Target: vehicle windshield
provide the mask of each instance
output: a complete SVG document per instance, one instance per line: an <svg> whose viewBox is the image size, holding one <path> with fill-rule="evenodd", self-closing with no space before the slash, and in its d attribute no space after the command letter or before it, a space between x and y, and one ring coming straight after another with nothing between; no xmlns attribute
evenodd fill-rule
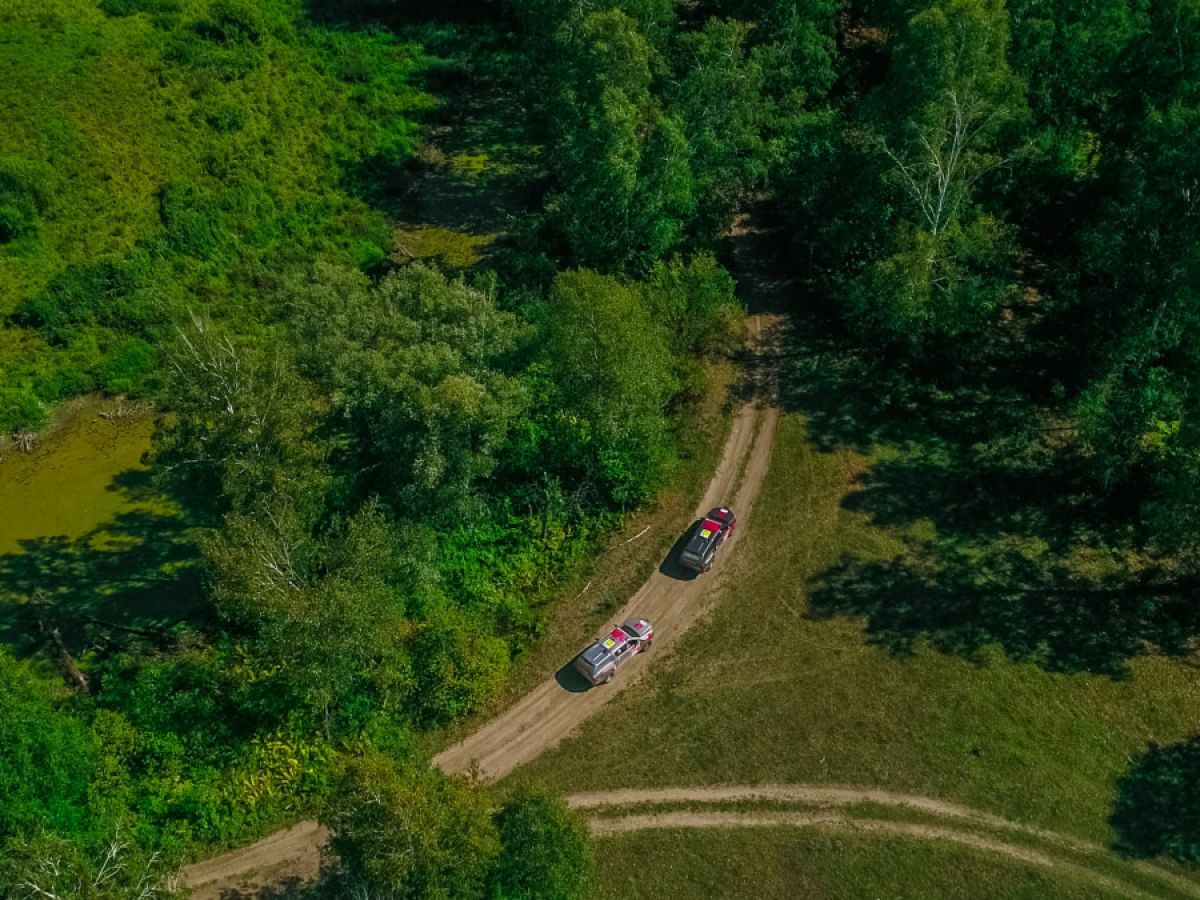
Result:
<svg viewBox="0 0 1200 900"><path fill-rule="evenodd" d="M699 557L704 551L712 539L712 534L710 531L707 537L702 529L694 535L685 548L685 553L689 555Z"/></svg>

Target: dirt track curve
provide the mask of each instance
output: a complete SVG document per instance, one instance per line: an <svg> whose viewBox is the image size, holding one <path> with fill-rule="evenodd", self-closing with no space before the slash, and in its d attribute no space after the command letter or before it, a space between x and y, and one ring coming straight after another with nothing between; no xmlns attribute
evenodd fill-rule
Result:
<svg viewBox="0 0 1200 900"><path fill-rule="evenodd" d="M652 829L699 828L789 827L833 828L951 842L1074 875L1126 896L1157 896L1095 869L1094 864L1114 861L1112 850L1100 844L1006 819L997 815L925 796L894 792L878 788L796 784L766 784L669 787L646 789L620 789L569 795L567 802L573 809L596 812L606 809L644 808L662 804L685 804L687 809L593 817L588 821L591 832L597 836ZM1122 860L1129 869L1170 889L1179 896L1200 898L1200 884L1147 861ZM852 808L863 805L906 810L939 820L934 824L873 819L855 815ZM695 809L698 805L748 802L803 805L805 811L774 809L761 812ZM1021 837L1038 845L1016 844L995 837L996 832Z"/></svg>
<svg viewBox="0 0 1200 900"><path fill-rule="evenodd" d="M563 668L478 731L435 757L433 763L450 774L474 769L483 780L496 780L551 748L643 674L650 662L658 657L703 614L749 518L768 467L778 414L775 367L783 323L779 317L759 314L748 319L751 354L746 368L748 397L735 414L720 462L696 511L697 518L713 506L730 505L739 516L739 526L722 549L721 560L711 574L691 578L667 564L656 570L612 620L616 623L633 614L649 619L655 626L654 649L648 657L635 660L605 686L590 689L565 659ZM319 851L329 833L315 822L303 822L251 845L184 868L180 874L181 883L192 889L193 900L216 900L227 897L253 897L258 889L287 879L309 880L319 869Z"/></svg>
<svg viewBox="0 0 1200 900"><path fill-rule="evenodd" d="M706 786L640 788L572 794L565 800L574 809L586 811L633 808L639 810L658 804L687 804L690 809L595 817L588 823L593 835L615 834L653 828L741 828L771 826L839 828L953 842L1048 868L1074 872L1119 893L1146 895L1141 890L1100 874L1087 866L1086 860L1109 862L1116 857L1106 846L935 798L883 790L877 787L850 787L830 785L714 785ZM1200 899L1200 884L1154 864L1135 859L1121 861L1139 874L1169 886L1178 894ZM956 826L876 820L835 812L864 804L908 811ZM728 811L696 811L696 804L749 803L806 805L806 811L772 809L764 812ZM1018 835L1038 846L1014 845L990 835L997 832ZM1066 862L1054 855L1065 853L1077 862Z"/></svg>
<svg viewBox="0 0 1200 900"><path fill-rule="evenodd" d="M191 890L191 900L230 900L257 897L265 889L283 887L292 883L305 883L317 879L320 867L320 850L328 838L328 831L315 821L303 821L294 826L274 833L255 843L183 868L180 873L180 884Z"/></svg>
<svg viewBox="0 0 1200 900"><path fill-rule="evenodd" d="M1118 896L1154 898L1149 894L1125 882L1108 877L1088 868L1060 860L1033 849L1001 841L975 833L936 826L882 820L856 819L825 812L780 812L748 813L719 811L707 812L683 811L592 820L589 824L593 835L603 835L653 829L719 828L723 829L777 827L836 829L950 842L986 852L999 854L1034 866L1065 872L1099 885Z"/></svg>
<svg viewBox="0 0 1200 900"><path fill-rule="evenodd" d="M934 798L867 787L789 784L670 787L651 789L625 789L569 795L567 803L590 816L588 826L596 837L646 830L707 828L724 829L774 827L834 830L953 843L1087 881L1120 896L1200 898L1200 884L1149 862L1124 860L1127 870L1157 884L1156 890L1136 885L1103 867L1117 858L1101 845ZM317 823L305 822L248 847L193 866L185 874L184 884L194 888L193 898L251 898L264 886L309 881L317 875L320 847L328 834ZM902 821L863 816L861 806L893 808L931 818L935 821ZM703 809L704 804L761 803L769 807L763 810ZM686 809L653 809L664 804L686 805ZM803 809L778 808L792 803Z"/></svg>

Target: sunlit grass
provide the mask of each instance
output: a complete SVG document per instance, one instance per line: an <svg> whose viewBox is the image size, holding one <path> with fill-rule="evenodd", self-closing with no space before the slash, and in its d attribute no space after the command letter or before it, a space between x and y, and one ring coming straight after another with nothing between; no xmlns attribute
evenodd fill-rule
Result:
<svg viewBox="0 0 1200 900"><path fill-rule="evenodd" d="M390 258L400 264L417 261L432 261L449 268L467 268L478 263L483 259L488 247L495 239L496 235L477 235L449 228L427 225L419 225L408 228L396 228L393 233L393 251Z"/></svg>
<svg viewBox="0 0 1200 900"><path fill-rule="evenodd" d="M971 897L975 900L1019 900L1115 898L1123 896L1066 873L1058 873L999 856L949 844L898 837L865 836L845 832L771 828L739 830L671 830L638 832L600 838L596 843L599 870L605 874L598 882L600 897L691 898L701 896L755 900L810 898L825 900L875 898L929 900Z"/></svg>
<svg viewBox="0 0 1200 900"><path fill-rule="evenodd" d="M781 422L770 473L737 555L726 562L721 600L710 620L688 633L669 661L661 662L637 689L625 692L570 740L513 776L570 791L617 786L785 782L869 785L933 796L1107 843L1114 837L1108 824L1117 780L1150 740L1169 743L1191 734L1200 718L1200 697L1195 670L1182 662L1151 654L1129 661L1128 676L1053 673L1034 664L1012 662L999 647L989 646L970 660L917 645L911 655L899 655L872 641L860 617L813 617L809 594L845 555L886 562L900 550L903 528L879 526L843 505L873 460L848 450L817 451L808 440L804 416L791 413Z"/></svg>

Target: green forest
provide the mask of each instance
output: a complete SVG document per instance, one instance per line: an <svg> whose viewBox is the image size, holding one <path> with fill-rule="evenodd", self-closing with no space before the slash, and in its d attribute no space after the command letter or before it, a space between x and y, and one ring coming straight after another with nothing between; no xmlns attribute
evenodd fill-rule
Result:
<svg viewBox="0 0 1200 900"><path fill-rule="evenodd" d="M1194 654L1200 618L1200 2L1194 0L741 0L0 0L0 427L7 456L36 441L64 403L97 393L155 411L147 490L172 498L182 517L135 514L120 523L139 548L98 562L90 545L45 545L0 558L0 588L20 597L0 620L0 897L169 898L176 868L313 814L333 830L330 896L584 897L594 857L582 821L550 792L485 790L430 769L425 738L487 706L544 632L553 607L613 529L655 498L688 461L694 408L743 344L745 308L727 238L751 219L765 227L792 284L797 356L815 375L782 391L832 439L864 446L882 429L942 474L937 504L954 525L937 558L889 575L934 604L967 580L1044 585L1058 599L1052 612L1019 596L961 626L959 607L842 605L901 641L918 628L950 653L991 643L1053 671L1116 673L1130 653ZM1126 852L1200 866L1200 737L1135 760L1113 819ZM111 627L88 613L85 591L134 595L169 612ZM835 403L850 384L876 416L856 419Z"/></svg>

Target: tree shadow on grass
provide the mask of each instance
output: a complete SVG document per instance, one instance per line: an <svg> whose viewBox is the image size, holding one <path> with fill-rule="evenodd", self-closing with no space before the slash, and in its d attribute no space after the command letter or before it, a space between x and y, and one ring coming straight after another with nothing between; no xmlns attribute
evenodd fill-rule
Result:
<svg viewBox="0 0 1200 900"><path fill-rule="evenodd" d="M857 477L841 505L902 536L906 548L892 560L866 559L852 551L814 578L809 613L817 619L837 615L865 616L872 639L901 655L925 642L945 652L976 658L989 646L1052 671L1091 671L1121 677L1129 658L1149 652L1189 654L1200 631L1200 582L1179 572L1141 545L1135 525L1138 496L1103 492L1088 475L1086 460L1065 424L1068 418L1041 394L1037 346L999 346L974 358L974 367L925 365L923 371L856 344L816 310L796 314L789 353L783 362L783 407L805 414L810 441L822 452L848 450L875 457L867 471Z"/></svg>
<svg viewBox="0 0 1200 900"><path fill-rule="evenodd" d="M541 165L531 86L540 77L525 54L516 51L508 29L485 20L499 14L499 5L465 1L438 6L397 3L310 3L310 17L324 25L342 28L387 30L401 40L411 39L421 44L427 62L414 75L415 83L438 100L429 109L409 113L424 129L425 142L418 156L373 156L347 168L343 180L346 190L386 215L396 228L390 258L396 264L432 257L453 268L468 268L516 247L535 228L548 181Z"/></svg>
<svg viewBox="0 0 1200 900"><path fill-rule="evenodd" d="M804 412L808 419L811 438L822 451L847 448L866 453L879 444L938 443L965 448L983 441L1025 436L1049 426L1037 412L1037 405L993 364L980 363L979 371L953 369L934 377L913 370L876 347L858 345L835 325L825 327L820 313L800 312L793 321L789 352L782 362L781 399L785 409Z"/></svg>
<svg viewBox="0 0 1200 900"><path fill-rule="evenodd" d="M1118 783L1118 793L1111 822L1118 835L1117 849L1129 855L1140 858L1164 856L1193 867L1200 867L1200 734L1183 742L1167 746L1152 744L1138 757Z"/></svg>
<svg viewBox="0 0 1200 900"><path fill-rule="evenodd" d="M865 616L870 639L899 655L909 655L919 643L927 643L940 651L977 659L988 646L999 646L1012 659L1034 663L1048 670L1066 672L1087 671L1119 677L1126 673L1126 661L1152 648L1165 653L1187 654L1200 621L1191 586L1182 586L1154 572L1134 578L1125 573L1105 578L1088 578L1071 571L1052 555L1005 538L994 544L912 543L906 552L890 561L867 561L848 556L820 576L811 598L810 613L815 619L841 615Z"/></svg>
<svg viewBox="0 0 1200 900"><path fill-rule="evenodd" d="M77 538L59 536L25 540L19 552L0 555L0 642L18 656L32 656L43 646L42 627L57 627L67 648L77 656L88 650L103 654L139 643L163 644L169 640L171 629L184 621L201 622L210 612L203 598L196 569L196 548L183 515L138 510L127 512Z"/></svg>

